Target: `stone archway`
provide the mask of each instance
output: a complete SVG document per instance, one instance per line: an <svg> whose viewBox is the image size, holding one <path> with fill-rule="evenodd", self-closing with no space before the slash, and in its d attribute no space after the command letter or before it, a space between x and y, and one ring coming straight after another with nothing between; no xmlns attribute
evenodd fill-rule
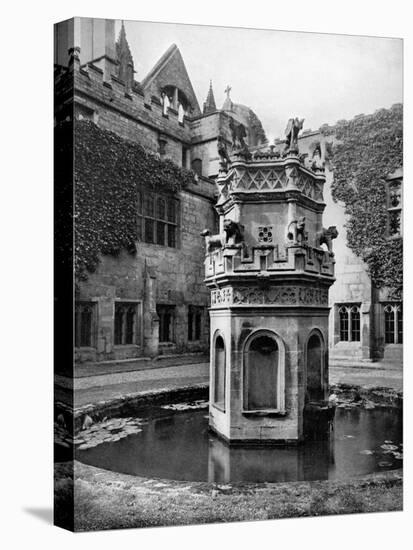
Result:
<svg viewBox="0 0 413 550"><path fill-rule="evenodd" d="M222 335L218 333L214 338L213 349L213 381L214 385L213 390L213 402L216 407L225 412L226 382L226 356L225 343Z"/></svg>
<svg viewBox="0 0 413 550"><path fill-rule="evenodd" d="M284 346L282 341L274 332L267 330L259 330L251 334L244 346L243 387L243 411L284 411Z"/></svg>
<svg viewBox="0 0 413 550"><path fill-rule="evenodd" d="M312 332L307 342L306 355L306 402L318 402L324 400L324 345L321 334L317 332Z"/></svg>

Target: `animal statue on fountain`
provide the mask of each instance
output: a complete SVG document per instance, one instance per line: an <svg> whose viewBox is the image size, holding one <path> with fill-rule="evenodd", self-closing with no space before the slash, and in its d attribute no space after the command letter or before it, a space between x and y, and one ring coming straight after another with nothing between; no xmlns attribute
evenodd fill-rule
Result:
<svg viewBox="0 0 413 550"><path fill-rule="evenodd" d="M285 132L286 139L285 142L286 143L284 151L284 155L288 153L298 153L298 136L303 127L304 119L298 119L297 116L294 120L294 118L289 119L287 125Z"/></svg>
<svg viewBox="0 0 413 550"><path fill-rule="evenodd" d="M244 239L244 226L229 219L224 219L224 223L223 232L213 235L212 236L210 230L206 229L200 233L205 238L206 250L208 254L217 249L221 249L225 247L231 247L240 248L246 251L246 247Z"/></svg>
<svg viewBox="0 0 413 550"><path fill-rule="evenodd" d="M245 141L247 134L245 127L242 123L238 123L232 118L230 118L229 127L230 127L232 142L232 147L233 151L238 153L248 159L252 157L248 147L247 143Z"/></svg>
<svg viewBox="0 0 413 550"><path fill-rule="evenodd" d="M308 240L308 233L305 229L305 217L303 216L296 220L292 220L288 225L287 230L287 240L290 245L297 245L302 246L306 244Z"/></svg>
<svg viewBox="0 0 413 550"><path fill-rule="evenodd" d="M220 134L217 139L217 147L218 153L220 157L220 162L219 164L220 168L220 172L227 172L229 164L231 163L230 158L228 154L224 139Z"/></svg>
<svg viewBox="0 0 413 550"><path fill-rule="evenodd" d="M338 231L336 226L329 226L327 229L323 228L317 232L316 237L316 245L319 249L322 244L326 244L329 253L333 255L332 244L332 240L338 238Z"/></svg>
<svg viewBox="0 0 413 550"><path fill-rule="evenodd" d="M316 172L323 172L325 169L325 164L323 158L322 160L321 143L317 142L314 149L312 154L312 158L310 162L310 166L313 171Z"/></svg>

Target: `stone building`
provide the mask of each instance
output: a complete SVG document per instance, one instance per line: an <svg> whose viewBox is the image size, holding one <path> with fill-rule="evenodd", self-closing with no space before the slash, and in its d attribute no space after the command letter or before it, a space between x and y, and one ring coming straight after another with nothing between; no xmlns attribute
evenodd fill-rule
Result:
<svg viewBox="0 0 413 550"><path fill-rule="evenodd" d="M72 118L79 124L92 124L104 135L112 132L120 141L136 143L161 161L171 160L178 166L195 174L191 182L177 192L160 188L155 191L142 183L140 193L141 203L137 217L138 228L135 253L101 254L96 269L77 284L75 327L75 353L77 361L97 361L152 357L171 354L206 353L209 347L209 294L204 284L204 243L200 233L205 228L217 232L216 187L222 151L233 147L235 141L244 143L253 152L268 143L262 124L251 108L232 101L229 86L223 106L217 109L212 84L205 88L206 99L200 107L178 46L172 44L145 77L137 75L123 23L116 37L114 20L75 18L55 25L55 121L57 126ZM393 335L393 344L374 344L384 337L384 324L391 325L390 315L385 308L389 305L396 325L401 316L401 305L383 301L375 297L364 265L346 246L343 208L332 201L329 191L332 175L327 166L325 192L325 223L338 226L339 236L336 242L336 283L330 292L330 350L332 356L363 358L397 354L402 338ZM318 137L325 148L323 138L318 132L304 134L300 140L300 150L307 151ZM348 338L343 341L344 315L345 310L349 318ZM401 182L399 171L394 182ZM340 318L343 330L340 334Z"/></svg>
<svg viewBox="0 0 413 550"><path fill-rule="evenodd" d="M77 123L93 123L103 132L113 132L122 139L137 143L161 160L171 159L178 166L192 170L195 175L192 183L177 193L160 190L155 192L142 185L141 208L138 216L139 230L136 254L132 255L123 250L117 256L102 254L96 270L77 284L75 330L75 358L79 361L117 360L180 353L207 352L209 341L208 293L203 283L203 240L199 233L206 227L214 229L216 225L214 176L218 174L217 136L230 146L233 127L246 128L245 138L251 146L266 142L262 125L250 108L233 104L229 99L221 110L217 110L211 84L201 111L179 49L173 44L140 82L135 77L134 63L123 24L116 40L114 20L75 18L55 26L55 84L56 102L55 117L57 126L73 116Z"/></svg>

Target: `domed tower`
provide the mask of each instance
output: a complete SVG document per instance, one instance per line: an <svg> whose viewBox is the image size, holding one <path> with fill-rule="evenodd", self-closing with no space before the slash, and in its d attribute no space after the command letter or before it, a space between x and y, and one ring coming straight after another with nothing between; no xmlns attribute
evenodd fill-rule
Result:
<svg viewBox="0 0 413 550"><path fill-rule="evenodd" d="M282 153L270 149L252 156L244 144L229 156L223 142L217 142L222 165L218 179L219 197L216 207L220 221L220 231L216 236L204 231L206 243L205 282L211 292L210 322L211 340L209 424L212 430L231 443L290 443L303 439L303 424L306 411L325 408L328 397L328 290L334 281L334 256L331 244L336 234L335 228L323 229L322 218L324 209L323 192L325 177L323 170L312 171L305 167L298 151L297 140L303 121L290 119L286 132L286 146Z"/></svg>
<svg viewBox="0 0 413 550"><path fill-rule="evenodd" d="M226 98L222 106L222 111L232 118L238 123L243 125L246 131L246 140L249 147L254 147L267 144L268 142L262 123L254 111L248 106L238 103L234 103L231 98L230 95L232 88L228 85L225 90Z"/></svg>

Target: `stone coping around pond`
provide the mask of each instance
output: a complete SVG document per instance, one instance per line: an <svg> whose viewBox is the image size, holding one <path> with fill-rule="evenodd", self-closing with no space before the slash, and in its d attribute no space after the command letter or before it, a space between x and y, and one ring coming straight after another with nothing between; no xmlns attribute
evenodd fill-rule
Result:
<svg viewBox="0 0 413 550"><path fill-rule="evenodd" d="M158 406L185 401L209 398L209 384L196 384L173 389L167 388L163 388L126 394L119 398L111 399L107 401L99 401L94 404L86 404L80 407L74 408L74 428L76 433L81 428L82 420L86 414L92 417L92 419L97 421L102 420L105 416L110 418L124 414L130 416L130 411L147 408L153 406ZM56 409L60 408L70 415L72 414L72 410L65 404L61 402L56 402Z"/></svg>
<svg viewBox="0 0 413 550"><path fill-rule="evenodd" d="M272 483L252 483L242 482L222 484L210 482L181 481L157 478L148 478L114 472L75 461L55 464L55 477L58 483L56 498L55 521L59 526L59 502L65 502L68 493L74 489L75 531L137 527L159 526L270 519L367 512L399 511L403 509L402 489L403 485L403 470L399 469L353 477L345 480L304 481ZM89 514L81 513L86 505Z"/></svg>
<svg viewBox="0 0 413 550"><path fill-rule="evenodd" d="M107 481L112 481L123 482L129 484L135 481L137 485L144 483L148 488L161 490L174 487L182 489L189 488L202 492L208 492L214 489L222 493L244 493L255 489L261 491L265 489L283 488L283 486L291 486L303 484L313 485L318 484L328 484L329 487L340 486L344 484L350 484L355 482L361 486L377 483L403 479L403 468L356 476L345 479L306 481L274 482L237 482L221 483L202 481L187 481L175 480L164 478L149 478L134 475L115 472L94 466L85 464L79 461L73 460L74 476L75 480L80 474L87 474L87 477L92 478L97 475L104 475Z"/></svg>
<svg viewBox="0 0 413 550"><path fill-rule="evenodd" d="M208 397L209 383L200 383L172 389L166 388L129 393L116 398L83 405L72 409L68 404L58 401L54 404L56 411L66 413L73 416L75 420L75 429L79 426L80 420L85 414L98 417L109 416L122 413L122 408L143 408L153 405L162 405L175 402L189 400L204 399ZM336 394L341 401L371 401L377 404L400 407L403 400L403 391L381 386L364 386L342 383L330 385L330 395Z"/></svg>
<svg viewBox="0 0 413 550"><path fill-rule="evenodd" d="M208 385L200 384L172 390L166 389L152 390L135 394L129 394L115 400L99 402L95 405L85 405L75 411L73 426L74 431L73 436L67 426L71 425L72 415L69 409L65 411L65 426L55 422L55 443L67 448L78 447L89 448L108 441L115 441L141 430L140 426L147 422L149 409L153 407L175 410L186 410L204 408L208 408ZM337 384L330 387L330 395L338 408L351 409L355 408L374 409L378 407L392 407L401 408L403 401L402 391L382 387L368 388L346 384Z"/></svg>

